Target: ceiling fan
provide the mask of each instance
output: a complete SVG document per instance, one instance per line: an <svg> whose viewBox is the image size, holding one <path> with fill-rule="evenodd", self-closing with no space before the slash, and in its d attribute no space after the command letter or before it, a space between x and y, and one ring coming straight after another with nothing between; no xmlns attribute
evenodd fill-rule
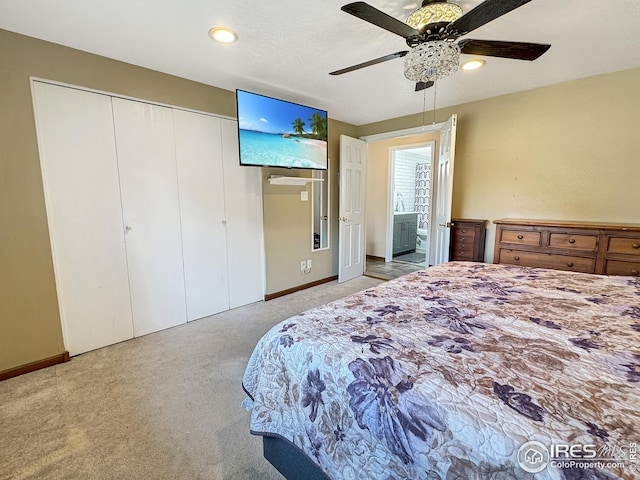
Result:
<svg viewBox="0 0 640 480"><path fill-rule="evenodd" d="M502 41L465 39L456 42L457 39L527 3L532 0L486 0L465 14L459 6L446 0L423 0L421 8L412 13L405 23L363 2L355 2L342 6L342 10L361 19L405 38L410 50L400 51L362 63L332 72L329 75L339 75L397 58L405 57L405 77L416 82L416 91L431 87L436 79L443 78L457 71L460 53L531 61L538 58L550 48L548 44Z"/></svg>

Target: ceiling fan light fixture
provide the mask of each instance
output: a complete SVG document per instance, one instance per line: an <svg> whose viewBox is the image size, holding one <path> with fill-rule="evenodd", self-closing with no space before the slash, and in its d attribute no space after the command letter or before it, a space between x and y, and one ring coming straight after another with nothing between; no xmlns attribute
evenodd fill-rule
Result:
<svg viewBox="0 0 640 480"><path fill-rule="evenodd" d="M486 64L485 60L478 59L474 59L466 62L462 64L460 68L463 70L468 71L474 70L478 69L482 67Z"/></svg>
<svg viewBox="0 0 640 480"><path fill-rule="evenodd" d="M238 36L235 32L228 28L224 27L214 27L209 30L209 36L214 40L221 43L232 43L238 40Z"/></svg>
<svg viewBox="0 0 640 480"><path fill-rule="evenodd" d="M448 23L456 20L463 15L463 10L457 5L445 2L434 2L423 6L411 14L407 19L406 23L413 28L420 31L424 29L428 24L444 22Z"/></svg>
<svg viewBox="0 0 640 480"><path fill-rule="evenodd" d="M446 41L433 41L421 44L413 48L409 52L404 58L404 74L406 78L414 82L427 82L446 77L453 74L458 70L461 51L459 46L455 43Z"/></svg>

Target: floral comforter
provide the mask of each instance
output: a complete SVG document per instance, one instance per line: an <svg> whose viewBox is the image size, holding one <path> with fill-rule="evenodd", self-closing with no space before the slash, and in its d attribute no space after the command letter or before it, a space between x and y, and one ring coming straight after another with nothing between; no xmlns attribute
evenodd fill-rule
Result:
<svg viewBox="0 0 640 480"><path fill-rule="evenodd" d="M298 446L333 479L385 480L523 478L584 479L634 478L634 448L640 441L640 278L610 277L501 265L455 262L425 269L297 315L273 327L258 343L245 371L243 385L250 398L252 434L279 436ZM536 440L550 449L549 463L557 452L550 445L577 444L577 455L555 455L556 460L575 460L548 466L534 475L521 467L522 444ZM596 448L599 464L583 460Z"/></svg>

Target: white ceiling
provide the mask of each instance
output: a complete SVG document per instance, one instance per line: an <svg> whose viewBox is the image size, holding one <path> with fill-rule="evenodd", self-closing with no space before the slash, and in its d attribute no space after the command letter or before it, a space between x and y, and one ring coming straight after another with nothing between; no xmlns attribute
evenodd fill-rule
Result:
<svg viewBox="0 0 640 480"><path fill-rule="evenodd" d="M414 84L403 77L403 59L398 59L339 76L329 76L329 72L407 48L404 39L341 11L340 7L351 0L271 0L0 0L0 28L20 33L230 90L238 88L326 109L332 118L358 125L423 111L423 93L414 93ZM531 62L486 57L486 67L474 72L459 72L437 83L437 108L449 106L594 75L640 67L640 36L636 33L640 20L640 0L533 0L527 4L472 32L464 38L551 43L551 49L537 61ZM403 21L417 4L409 0L369 0L371 5ZM239 41L230 45L216 44L206 34L212 26L229 26L239 34ZM458 0L465 13L482 0ZM426 92L427 110L432 109L434 88Z"/></svg>

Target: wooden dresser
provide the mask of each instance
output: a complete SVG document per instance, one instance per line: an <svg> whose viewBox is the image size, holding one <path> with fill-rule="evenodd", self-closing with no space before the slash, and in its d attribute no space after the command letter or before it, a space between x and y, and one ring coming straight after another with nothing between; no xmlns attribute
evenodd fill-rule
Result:
<svg viewBox="0 0 640 480"><path fill-rule="evenodd" d="M457 219L452 219L450 247L450 259L453 261L469 261L484 262L484 257L487 220Z"/></svg>
<svg viewBox="0 0 640 480"><path fill-rule="evenodd" d="M640 224L624 224L550 221L542 220L501 219L493 221L497 225L495 244L494 263L501 263L599 274L640 276Z"/></svg>

